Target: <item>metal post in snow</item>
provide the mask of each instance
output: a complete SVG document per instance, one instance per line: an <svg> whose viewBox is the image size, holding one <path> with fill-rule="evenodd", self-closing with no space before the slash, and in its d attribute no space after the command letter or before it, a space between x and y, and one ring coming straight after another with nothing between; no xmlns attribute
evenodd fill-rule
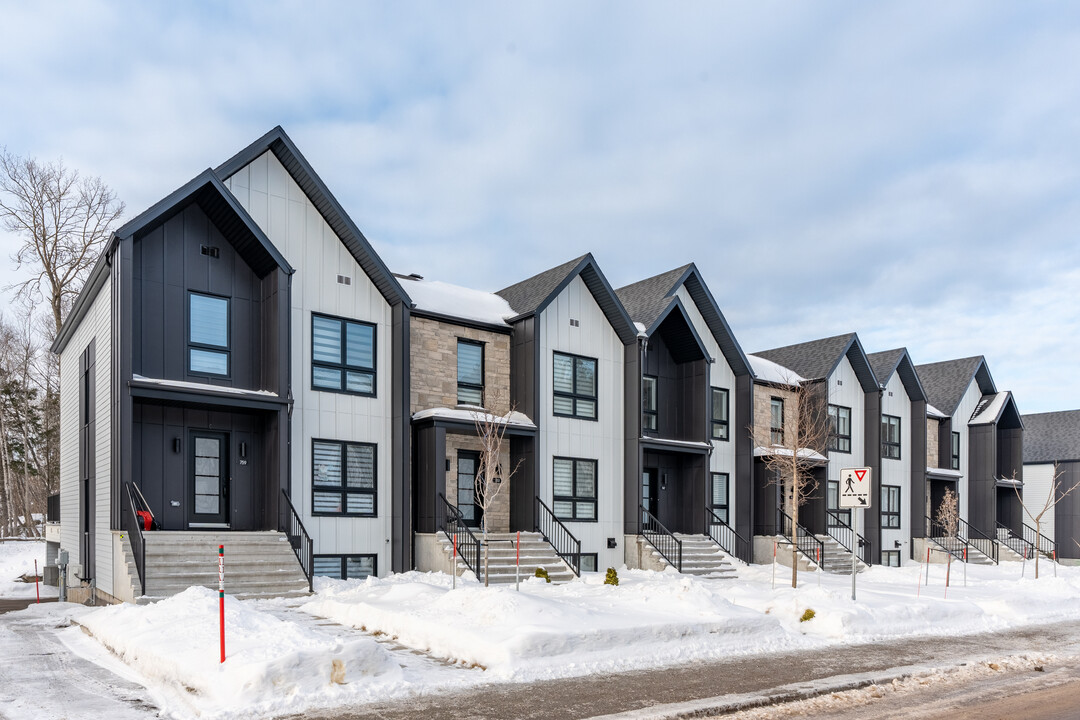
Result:
<svg viewBox="0 0 1080 720"><path fill-rule="evenodd" d="M963 551L964 557L963 556L964 568L964 587L967 587L967 579L966 574L967 576L968 554L968 550L966 546Z"/></svg>
<svg viewBox="0 0 1080 720"><path fill-rule="evenodd" d="M821 565L821 550L820 546L816 548L816 553L818 569L817 576L818 574L818 583L819 589L821 586L821 576L823 573L823 569Z"/></svg>
<svg viewBox="0 0 1080 720"><path fill-rule="evenodd" d="M774 543L773 564L772 571L772 589L775 590L776 565L777 559L777 543L775 540Z"/></svg>
<svg viewBox="0 0 1080 720"><path fill-rule="evenodd" d="M515 589L520 592L520 531L518 531L516 537L516 555L515 578Z"/></svg>
<svg viewBox="0 0 1080 720"><path fill-rule="evenodd" d="M219 625L220 647L220 663L224 663L226 658L225 647L225 605L224 582L224 550L223 545L219 545L218 567L219 583Z"/></svg>
<svg viewBox="0 0 1080 720"><path fill-rule="evenodd" d="M947 569L945 587L944 597L947 598L947 593L949 585L950 580L951 568L951 564L952 554L950 553L947 558Z"/></svg>
<svg viewBox="0 0 1080 720"><path fill-rule="evenodd" d="M1022 580L1025 576L1027 557L1030 549L1026 548L1024 550L1022 566Z"/></svg>
<svg viewBox="0 0 1080 720"><path fill-rule="evenodd" d="M926 579L925 581L927 587L929 583L929 563L931 551L931 548L927 547L926 570Z"/></svg>
<svg viewBox="0 0 1080 720"><path fill-rule="evenodd" d="M920 574L918 579L917 588L917 598L920 596L921 592L923 570L925 569L925 565L921 564L920 567Z"/></svg>
<svg viewBox="0 0 1080 720"><path fill-rule="evenodd" d="M35 580L36 602L40 603L39 577L37 560L35 559L34 563L35 565Z"/></svg>
<svg viewBox="0 0 1080 720"><path fill-rule="evenodd" d="M452 561L452 589L456 589L457 561L457 532L455 531L452 537L453 552Z"/></svg>
<svg viewBox="0 0 1080 720"><path fill-rule="evenodd" d="M862 508L852 511L852 528L851 551L852 558L851 579L851 597L852 601L856 601L857 547L857 536L856 529L858 526L857 518L861 518L864 511Z"/></svg>
<svg viewBox="0 0 1080 720"><path fill-rule="evenodd" d="M1057 575L1057 568L1056 553L1056 549L1054 549L1052 555L1054 570L1054 576L1056 579Z"/></svg>

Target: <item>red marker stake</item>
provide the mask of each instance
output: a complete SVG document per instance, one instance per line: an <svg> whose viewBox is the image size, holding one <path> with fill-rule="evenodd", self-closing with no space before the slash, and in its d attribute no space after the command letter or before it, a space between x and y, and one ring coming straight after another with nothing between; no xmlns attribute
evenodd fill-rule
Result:
<svg viewBox="0 0 1080 720"><path fill-rule="evenodd" d="M225 648L225 605L224 582L224 550L223 545L219 545L218 569L219 579L219 624L220 646L220 663L224 663L226 657Z"/></svg>
<svg viewBox="0 0 1080 720"><path fill-rule="evenodd" d="M37 596L36 602L40 603L39 577L37 560L35 559L35 584L36 598Z"/></svg>
<svg viewBox="0 0 1080 720"><path fill-rule="evenodd" d="M452 539L453 551L452 574L452 589L456 589L456 580L457 568L456 564L457 550L457 533L455 532Z"/></svg>

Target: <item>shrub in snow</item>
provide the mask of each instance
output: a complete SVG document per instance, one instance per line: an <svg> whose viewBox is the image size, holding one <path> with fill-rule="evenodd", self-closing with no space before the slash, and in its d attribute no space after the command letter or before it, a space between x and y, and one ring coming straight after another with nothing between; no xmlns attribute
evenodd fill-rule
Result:
<svg viewBox="0 0 1080 720"><path fill-rule="evenodd" d="M535 577L542 578L548 583L552 582L546 569L542 567L537 567L535 571Z"/></svg>
<svg viewBox="0 0 1080 720"><path fill-rule="evenodd" d="M617 586L619 585L619 581L617 573L615 569L611 567L609 567L606 572L604 583L606 585L612 585Z"/></svg>
<svg viewBox="0 0 1080 720"><path fill-rule="evenodd" d="M800 622L806 622L813 619L816 614L813 609L807 608L804 612L800 618Z"/></svg>

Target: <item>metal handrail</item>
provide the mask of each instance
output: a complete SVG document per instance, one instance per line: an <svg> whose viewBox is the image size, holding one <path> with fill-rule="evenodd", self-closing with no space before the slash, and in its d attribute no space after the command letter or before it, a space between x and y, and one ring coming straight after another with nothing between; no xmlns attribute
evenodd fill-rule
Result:
<svg viewBox="0 0 1080 720"><path fill-rule="evenodd" d="M145 541L141 519L138 515L131 482L129 480L125 485L127 503L126 510L122 515L122 526L129 538L140 585L140 595L146 595Z"/></svg>
<svg viewBox="0 0 1080 720"><path fill-rule="evenodd" d="M956 540L958 544L965 548L970 548L975 549L964 539L958 535L947 535L943 526L939 523L933 520L928 516L924 516L926 524L927 531L927 539L941 550L951 555L956 559L961 561L965 561L965 554L963 550L959 548L950 547L950 544L946 542L949 538ZM932 533L936 530L940 531L940 534L936 536Z"/></svg>
<svg viewBox="0 0 1080 720"><path fill-rule="evenodd" d="M978 551L989 558L995 564L999 564L999 546L995 540L971 525L964 520L958 518L958 531L963 540Z"/></svg>
<svg viewBox="0 0 1080 720"><path fill-rule="evenodd" d="M639 509L642 519L641 535L647 539L666 561L680 572L682 571L682 542L654 516L639 503Z"/></svg>
<svg viewBox="0 0 1080 720"><path fill-rule="evenodd" d="M716 514L712 508L706 506L704 510L705 526L705 533L728 554L748 564L751 560L751 546L749 541L742 536L727 523Z"/></svg>
<svg viewBox="0 0 1080 720"><path fill-rule="evenodd" d="M312 538L304 526L288 494L283 487L282 492L285 503L285 507L289 512L287 523L283 523L282 531L285 533L306 577L309 587L309 592L313 590L313 573L314 569L313 544Z"/></svg>
<svg viewBox="0 0 1080 720"><path fill-rule="evenodd" d="M797 530L795 537L797 549L811 562L821 569L824 559L824 543L801 524L796 524ZM778 524L784 537L792 538L792 527L793 519L783 509L777 508Z"/></svg>
<svg viewBox="0 0 1080 720"><path fill-rule="evenodd" d="M456 543L457 554L481 581L482 579L480 561L482 544L465 522L463 515L457 507L449 503L443 494L439 493L438 497L444 505L446 518L442 530L451 541Z"/></svg>
<svg viewBox="0 0 1080 720"><path fill-rule="evenodd" d="M1034 550L1034 545L1023 537L1017 535L1010 527L999 521L996 524L998 537L997 538L998 543L1004 545L1017 555L1024 557L1029 557Z"/></svg>
<svg viewBox="0 0 1080 720"><path fill-rule="evenodd" d="M1031 546L1048 557L1052 558L1056 558L1056 542L1044 535L1038 532L1033 528L1025 523L1024 526L1024 539Z"/></svg>
<svg viewBox="0 0 1080 720"><path fill-rule="evenodd" d="M828 520L826 524L827 534L849 553L853 553L857 555L860 561L867 565L871 564L871 542L860 534L856 533L851 525L845 521L838 511L826 509ZM853 551L853 546L858 548L859 552Z"/></svg>
<svg viewBox="0 0 1080 720"><path fill-rule="evenodd" d="M552 547L556 553L570 568L576 576L580 576L581 542L570 531L566 526L539 497L535 497L536 511L536 520L534 530L540 533L543 537Z"/></svg>

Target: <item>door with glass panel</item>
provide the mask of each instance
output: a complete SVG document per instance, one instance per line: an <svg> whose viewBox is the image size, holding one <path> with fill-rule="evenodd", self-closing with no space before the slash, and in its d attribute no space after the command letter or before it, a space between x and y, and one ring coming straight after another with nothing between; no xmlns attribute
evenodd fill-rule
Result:
<svg viewBox="0 0 1080 720"><path fill-rule="evenodd" d="M647 468L643 470L642 479L642 492L643 506L652 516L657 517L658 513L659 490L657 486L657 482L658 470L654 468Z"/></svg>
<svg viewBox="0 0 1080 720"><path fill-rule="evenodd" d="M465 524L471 527L480 527L483 511L476 494L476 481L480 458L479 453L472 451L458 451L457 462L457 506L463 517Z"/></svg>
<svg viewBox="0 0 1080 720"><path fill-rule="evenodd" d="M191 468L191 493L188 504L188 519L190 527L220 527L228 524L228 434L205 431L193 431L190 436Z"/></svg>

